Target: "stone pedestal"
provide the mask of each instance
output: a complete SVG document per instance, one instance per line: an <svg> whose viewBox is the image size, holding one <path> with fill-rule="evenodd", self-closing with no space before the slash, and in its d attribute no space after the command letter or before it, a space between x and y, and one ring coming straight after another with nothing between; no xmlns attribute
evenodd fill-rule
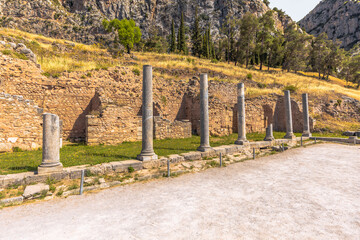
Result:
<svg viewBox="0 0 360 240"><path fill-rule="evenodd" d="M153 108L152 85L152 66L148 65L143 65L143 93L142 116L142 149L141 153L137 157L137 159L143 161L149 161L158 159L158 157L155 153L153 149Z"/></svg>
<svg viewBox="0 0 360 240"><path fill-rule="evenodd" d="M293 132L292 115L291 105L290 92L291 91L287 90L285 92L285 108L286 126L286 135L283 137L286 139L296 139L296 137Z"/></svg>
<svg viewBox="0 0 360 240"><path fill-rule="evenodd" d="M211 150L209 139L209 122L208 101L208 81L207 74L201 74L200 77L200 132L201 140L200 147L196 150L204 152Z"/></svg>
<svg viewBox="0 0 360 240"><path fill-rule="evenodd" d="M60 161L60 133L59 118L56 114L44 113L43 116L43 144L42 151L43 149L42 159L42 163L38 167L38 174L53 172L57 172L62 170L63 166Z"/></svg>
<svg viewBox="0 0 360 240"><path fill-rule="evenodd" d="M246 119L245 106L245 94L244 83L239 83L237 86L237 105L238 109L237 109L238 129L238 138L235 142L235 144L240 145L244 145L249 144L249 142L246 137L246 122L245 117Z"/></svg>
<svg viewBox="0 0 360 240"><path fill-rule="evenodd" d="M305 93L303 94L302 94L303 112L303 132L302 136L307 137L311 137L312 135L310 129L309 114L308 99L308 95L309 94Z"/></svg>
<svg viewBox="0 0 360 240"><path fill-rule="evenodd" d="M269 125L266 129L266 136L264 140L265 141L274 141L275 139L273 135L273 126L274 125L270 124Z"/></svg>

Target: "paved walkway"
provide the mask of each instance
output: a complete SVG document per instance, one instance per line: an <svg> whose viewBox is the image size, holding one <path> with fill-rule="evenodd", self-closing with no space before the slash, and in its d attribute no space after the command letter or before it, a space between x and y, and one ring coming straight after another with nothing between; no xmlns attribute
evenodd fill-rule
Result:
<svg viewBox="0 0 360 240"><path fill-rule="evenodd" d="M109 189L93 194L72 197L0 210L0 239L175 239L333 239L360 239L360 148L333 144L328 144L290 150L283 154L271 156L257 160L236 164L220 169L212 169L195 174L189 174L173 179L164 179Z"/></svg>

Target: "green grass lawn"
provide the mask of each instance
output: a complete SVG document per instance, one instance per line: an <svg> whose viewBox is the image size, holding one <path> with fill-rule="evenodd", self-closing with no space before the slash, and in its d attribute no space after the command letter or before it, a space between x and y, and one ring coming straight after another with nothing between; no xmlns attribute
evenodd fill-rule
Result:
<svg viewBox="0 0 360 240"><path fill-rule="evenodd" d="M141 142L133 142L110 146L101 145L95 146L88 146L80 144L70 144L63 147L60 152L61 161L65 167L88 164L93 165L101 163L126 160L131 159L136 159L136 156L141 152ZM41 163L42 155L41 149L36 151L30 151L6 153L0 154L0 175L37 170L37 166ZM195 151L199 145L200 141L200 136L192 136L191 138L183 139L176 139L154 140L154 151L160 156L167 156L173 154L178 154L186 152ZM232 135L221 137L211 137L210 142L213 147L232 144L237 138L237 134L232 134ZM265 138L265 133L253 133L247 134L247 138L251 141L261 141ZM274 132L274 137L278 139L283 138L286 133L278 132ZM297 136L301 136L301 134L296 134Z"/></svg>

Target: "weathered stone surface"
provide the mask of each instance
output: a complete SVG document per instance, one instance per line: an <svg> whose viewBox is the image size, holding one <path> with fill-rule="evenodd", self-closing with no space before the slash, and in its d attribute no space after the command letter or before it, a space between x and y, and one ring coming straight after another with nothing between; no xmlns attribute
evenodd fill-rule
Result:
<svg viewBox="0 0 360 240"><path fill-rule="evenodd" d="M330 0L326 0L320 2L312 11L299 22L300 26L305 28L306 31L311 34L316 36L324 32L327 34L330 39L334 40L339 40L342 42L342 46L348 49L360 41L359 27L360 23L360 5L358 1Z"/></svg>
<svg viewBox="0 0 360 240"><path fill-rule="evenodd" d="M185 160L200 160L201 158L201 153L199 152L191 152L187 153L183 153L179 155L183 156Z"/></svg>
<svg viewBox="0 0 360 240"><path fill-rule="evenodd" d="M200 142L200 147L196 150L203 152L211 150L209 138L209 103L208 82L208 78L207 74L201 74L200 77L200 137L201 141Z"/></svg>
<svg viewBox="0 0 360 240"><path fill-rule="evenodd" d="M153 116L153 87L152 66L148 65L143 65L143 88L142 103L143 101L142 108L142 148L141 152L137 157L138 160L145 161L149 161L158 159L158 157L155 153L153 149L153 129L154 125Z"/></svg>
<svg viewBox="0 0 360 240"><path fill-rule="evenodd" d="M245 90L244 83L239 83L237 86L237 104L238 110L237 114L238 120L238 138L235 142L235 144L241 145L245 145L249 143L247 139L246 138L246 117L245 98Z"/></svg>
<svg viewBox="0 0 360 240"><path fill-rule="evenodd" d="M1 205L5 206L12 205L21 204L23 202L24 198L23 196L18 196L20 197L16 197L5 199L0 200L0 207Z"/></svg>
<svg viewBox="0 0 360 240"><path fill-rule="evenodd" d="M185 158L183 156L175 154L171 155L169 155L168 158L171 163L177 163L185 161Z"/></svg>
<svg viewBox="0 0 360 240"><path fill-rule="evenodd" d="M42 191L49 191L49 185L43 184L44 183L39 183L35 185L30 185L25 188L23 195L24 198L28 198L35 197L37 195L41 194Z"/></svg>
<svg viewBox="0 0 360 240"><path fill-rule="evenodd" d="M125 160L127 161L116 162L112 162L110 163L112 167L113 171L118 172L127 172L129 167L135 168L133 169L136 170L140 170L143 168L143 164L141 161L137 160Z"/></svg>
<svg viewBox="0 0 360 240"><path fill-rule="evenodd" d="M38 173L40 174L54 172L58 172L62 171L63 167L60 161L60 131L59 118L56 114L44 113L43 116L43 134L42 157L42 161L41 165L39 165L38 169Z"/></svg>
<svg viewBox="0 0 360 240"><path fill-rule="evenodd" d="M347 131L345 132L341 135L348 136L354 136L355 135L355 131Z"/></svg>

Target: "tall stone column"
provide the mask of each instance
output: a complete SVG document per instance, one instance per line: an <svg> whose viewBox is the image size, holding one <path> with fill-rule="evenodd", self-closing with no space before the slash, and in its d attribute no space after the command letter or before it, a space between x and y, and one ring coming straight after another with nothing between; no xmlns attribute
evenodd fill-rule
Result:
<svg viewBox="0 0 360 240"><path fill-rule="evenodd" d="M303 112L303 132L302 136L307 137L311 137L312 135L310 131L309 113L308 96L308 95L309 94L305 93L303 94L302 94Z"/></svg>
<svg viewBox="0 0 360 240"><path fill-rule="evenodd" d="M296 138L293 132L292 115L291 105L290 92L291 91L287 90L285 92L285 108L286 126L286 134L284 138L287 139L294 139Z"/></svg>
<svg viewBox="0 0 360 240"><path fill-rule="evenodd" d="M249 142L246 137L246 122L245 117L246 119L245 106L245 92L244 83L239 83L237 86L237 105L238 109L237 109L238 129L238 138L235 142L235 144L242 145L248 144Z"/></svg>
<svg viewBox="0 0 360 240"><path fill-rule="evenodd" d="M209 139L209 121L208 100L208 81L207 74L201 74L200 77L200 128L201 142L200 146L197 151L200 151L205 152L210 150L211 149Z"/></svg>
<svg viewBox="0 0 360 240"><path fill-rule="evenodd" d="M56 114L44 113L43 116L43 146L42 163L38 167L38 173L40 174L44 173L61 171L63 167L60 161L60 133L59 118Z"/></svg>
<svg viewBox="0 0 360 240"><path fill-rule="evenodd" d="M152 85L152 66L148 65L143 65L143 92L142 115L142 151L137 157L138 160L145 161L155 160L159 157L154 153L153 146L153 108Z"/></svg>

